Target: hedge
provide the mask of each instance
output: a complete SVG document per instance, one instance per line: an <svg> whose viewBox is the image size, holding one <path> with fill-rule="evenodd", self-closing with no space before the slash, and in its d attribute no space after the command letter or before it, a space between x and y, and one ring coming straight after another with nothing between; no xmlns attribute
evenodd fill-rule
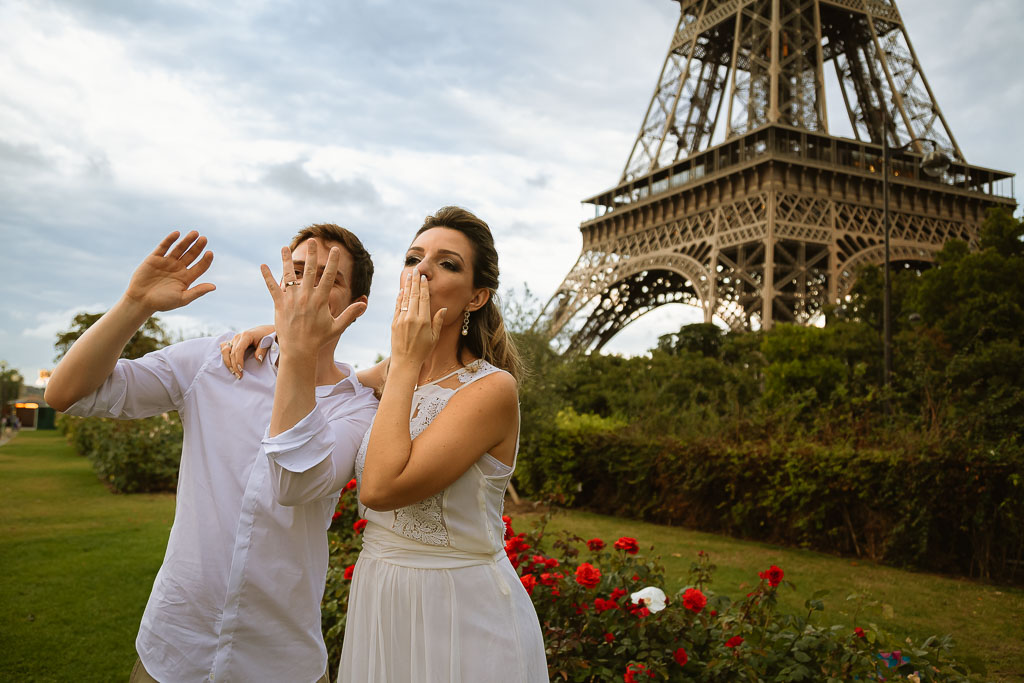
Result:
<svg viewBox="0 0 1024 683"><path fill-rule="evenodd" d="M651 435L596 416L580 416L569 410L560 412L545 447L521 454L515 482L524 494L608 514L828 552L858 556L889 564L1012 582L1024 580L1024 449L1015 441L975 450L915 444L913 450L862 448L844 444L827 446L794 438L785 442L751 441L733 445L706 438L683 442L667 436Z"/></svg>
<svg viewBox="0 0 1024 683"><path fill-rule="evenodd" d="M66 436L77 453L89 459L98 477L113 490L120 493L175 491L182 446L182 427L176 412L161 416L128 421L99 418L81 418L60 414L57 419L57 426Z"/></svg>

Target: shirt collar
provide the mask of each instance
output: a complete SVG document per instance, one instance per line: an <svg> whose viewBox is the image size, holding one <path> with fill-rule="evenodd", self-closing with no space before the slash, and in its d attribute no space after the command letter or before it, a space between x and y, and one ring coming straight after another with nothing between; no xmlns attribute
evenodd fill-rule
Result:
<svg viewBox="0 0 1024 683"><path fill-rule="evenodd" d="M335 385L319 385L315 387L315 394L319 399L337 393L356 392L356 384L357 380L354 368L347 364L335 362L347 375ZM270 362L275 371L280 355L280 347L276 337L276 333L271 333L262 338L258 344L258 348L269 349L265 362Z"/></svg>

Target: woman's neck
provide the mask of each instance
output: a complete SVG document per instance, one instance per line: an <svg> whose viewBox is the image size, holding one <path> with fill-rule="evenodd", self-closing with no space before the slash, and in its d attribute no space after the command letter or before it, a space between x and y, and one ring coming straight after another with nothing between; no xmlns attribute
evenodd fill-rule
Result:
<svg viewBox="0 0 1024 683"><path fill-rule="evenodd" d="M419 385L434 381L460 367L467 359L461 357L458 349L459 329L457 328L447 330L443 328L439 339L433 350L421 366L418 378Z"/></svg>

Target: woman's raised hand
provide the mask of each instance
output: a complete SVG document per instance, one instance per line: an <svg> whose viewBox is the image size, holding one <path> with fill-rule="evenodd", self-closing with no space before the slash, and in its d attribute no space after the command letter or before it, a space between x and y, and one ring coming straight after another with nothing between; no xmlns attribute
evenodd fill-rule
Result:
<svg viewBox="0 0 1024 683"><path fill-rule="evenodd" d="M431 317L430 306L429 281L416 267L406 275L398 296L392 327L392 362L409 362L417 367L424 362L437 343L447 309L443 307Z"/></svg>
<svg viewBox="0 0 1024 683"><path fill-rule="evenodd" d="M250 348L254 348L254 356L258 362L262 362L266 355L267 349L257 347L261 340L269 334L274 333L274 327L269 324L248 329L235 335L230 341L221 344L222 359L225 365L239 380L243 373L243 367L245 356Z"/></svg>
<svg viewBox="0 0 1024 683"><path fill-rule="evenodd" d="M261 265L261 271L275 306L275 326L282 353L316 354L322 346L341 335L349 325L366 310L365 300L352 303L335 317L330 310L329 299L334 283L340 259L340 250L335 247L331 249L321 277L317 282L319 264L317 244L313 239L306 242L307 251L301 281L289 280L295 272L291 251L288 247L282 248L283 281L279 286L267 265Z"/></svg>

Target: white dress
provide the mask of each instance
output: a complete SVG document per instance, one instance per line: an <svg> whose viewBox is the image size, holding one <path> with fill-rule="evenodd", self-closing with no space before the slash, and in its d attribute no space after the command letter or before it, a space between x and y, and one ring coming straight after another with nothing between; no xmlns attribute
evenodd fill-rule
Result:
<svg viewBox="0 0 1024 683"><path fill-rule="evenodd" d="M368 521L363 534L363 547L353 574L338 681L346 683L499 683L534 683L548 680L543 640L534 606L504 551L502 508L505 490L514 469L486 453L448 488L418 503L389 512L378 512L359 505L359 514ZM459 389L500 369L480 359L414 392L410 422L410 434L415 440ZM356 475L361 483L369 430L356 456Z"/></svg>

